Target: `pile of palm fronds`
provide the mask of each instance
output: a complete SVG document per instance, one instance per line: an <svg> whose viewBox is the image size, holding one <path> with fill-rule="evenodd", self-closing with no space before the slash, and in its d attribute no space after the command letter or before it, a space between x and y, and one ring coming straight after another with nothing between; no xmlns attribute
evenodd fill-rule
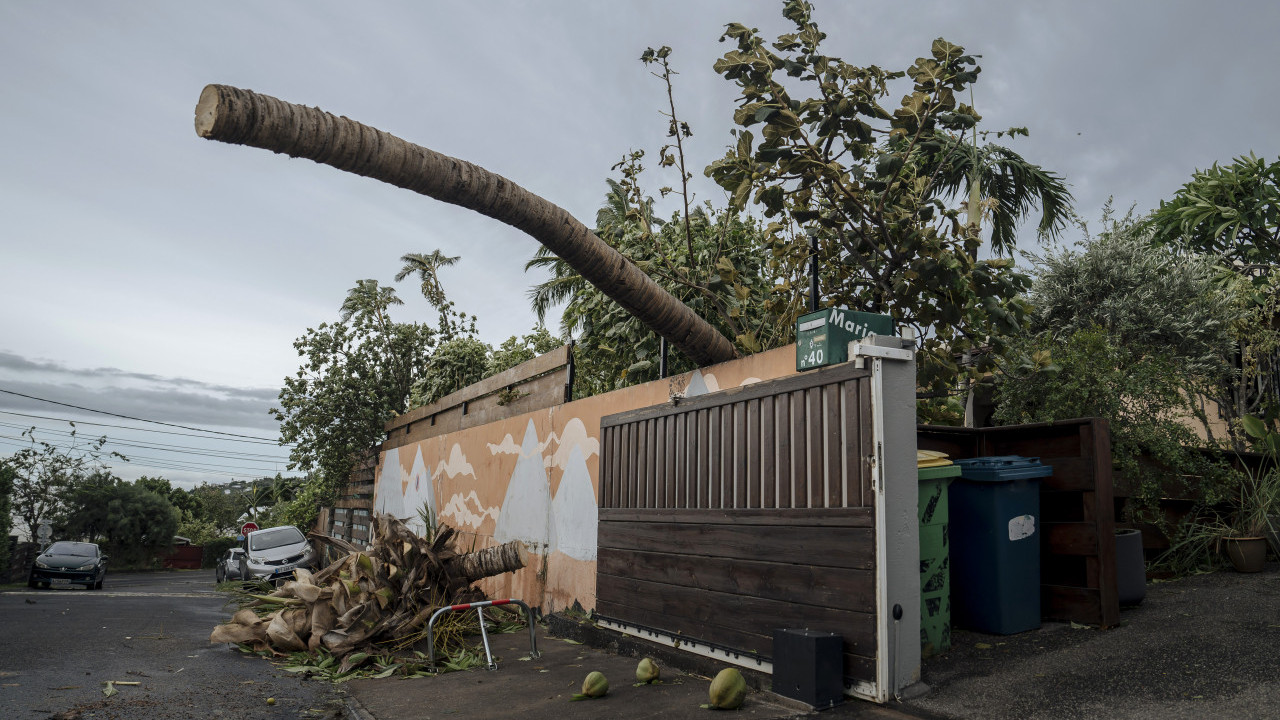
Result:
<svg viewBox="0 0 1280 720"><path fill-rule="evenodd" d="M470 584L479 579L523 568L527 556L524 546L518 541L469 553L458 553L453 547L456 531L442 523L427 540L418 536L402 523L388 514L374 517L372 545L365 551L338 539L312 534L313 538L344 554L318 573L299 568L294 579L268 594L257 594L226 623L216 627L210 637L212 643L229 642L280 654L323 649L334 658L342 658L358 648L371 649L375 644L404 646L424 636L428 620L439 607L485 599L482 593Z"/></svg>

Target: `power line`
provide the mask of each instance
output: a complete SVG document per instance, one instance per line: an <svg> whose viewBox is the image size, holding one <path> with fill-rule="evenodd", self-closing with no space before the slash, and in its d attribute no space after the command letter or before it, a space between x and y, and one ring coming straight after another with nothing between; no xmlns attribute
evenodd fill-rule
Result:
<svg viewBox="0 0 1280 720"><path fill-rule="evenodd" d="M22 413L12 411L0 410L0 414L10 415L35 419L72 423L78 425L86 425L98 427L105 427L152 433L164 434L188 437L206 438L207 436L198 434L111 424L80 420ZM256 440L228 439L223 442L234 442L250 444L265 444L275 446L283 445L277 441L269 440ZM283 443L284 447L294 443Z"/></svg>
<svg viewBox="0 0 1280 720"><path fill-rule="evenodd" d="M210 476L216 476L230 478L244 477L247 473L213 470L197 470L189 468L159 464L151 464L138 464L133 466L139 469L186 472L199 475Z"/></svg>
<svg viewBox="0 0 1280 720"><path fill-rule="evenodd" d="M162 462L152 462L130 463L130 466L139 469L173 470L203 475L209 475L233 478L246 476L246 472L235 472L228 470L220 470L189 467L176 463ZM8 445L20 447L27 447L27 442L14 442L5 438L5 436L0 436L0 445ZM255 475L262 471L254 471Z"/></svg>
<svg viewBox="0 0 1280 720"><path fill-rule="evenodd" d="M154 442L133 441L108 438L106 444L169 452L178 452L230 459L257 460L276 462L288 462L287 458L272 454L252 453L229 450L217 450L212 448ZM38 426L34 427L41 432L64 436L71 436L73 432ZM0 421L0 427L5 427L21 430L25 430L30 426ZM207 438L219 442L226 442L220 439Z"/></svg>
<svg viewBox="0 0 1280 720"><path fill-rule="evenodd" d="M0 388L0 393L2 393L88 412L141 422L149 423L206 433L263 441L275 442L267 438L211 430L160 421L151 420L100 410L85 407L37 397Z"/></svg>
<svg viewBox="0 0 1280 720"><path fill-rule="evenodd" d="M173 460L166 458L156 458L149 456L133 455L135 456L125 456L125 461L132 464L133 458L173 464L169 469L178 469L193 472L214 472L213 468L225 468L229 470L235 469L258 473L269 473L278 472L280 465L288 463L286 461L274 462L263 461L262 466L256 467L218 463L203 463L196 461L189 461ZM3 444L22 446L27 445L22 438L4 435L0 435L0 442L9 441ZM227 472L226 474L245 474L242 472L236 473ZM99 451L99 454L109 454ZM184 467L177 467L180 463ZM254 462L249 459L245 462ZM271 464L270 468L264 467Z"/></svg>

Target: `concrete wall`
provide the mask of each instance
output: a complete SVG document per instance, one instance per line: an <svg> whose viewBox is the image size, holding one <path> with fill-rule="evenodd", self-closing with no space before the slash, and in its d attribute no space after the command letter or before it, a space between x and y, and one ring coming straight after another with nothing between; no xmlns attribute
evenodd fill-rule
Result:
<svg viewBox="0 0 1280 720"><path fill-rule="evenodd" d="M521 539L531 549L530 566L516 573L483 581L480 587L492 598L518 598L549 612L579 604L586 610L595 607L596 540L600 419L609 414L666 403L674 395L692 396L795 374L795 349L793 345L662 380L628 388L419 441L386 441L377 467L374 509L408 519L410 525L425 530L417 515L424 507L461 532L463 546L476 549Z"/></svg>

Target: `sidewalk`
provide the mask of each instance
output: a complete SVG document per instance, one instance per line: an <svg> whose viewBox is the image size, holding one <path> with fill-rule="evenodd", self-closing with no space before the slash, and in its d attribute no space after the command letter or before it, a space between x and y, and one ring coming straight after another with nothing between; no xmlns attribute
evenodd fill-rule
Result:
<svg viewBox="0 0 1280 720"><path fill-rule="evenodd" d="M710 676L726 665L705 658L552 616L549 629L538 627L539 658L529 659L528 633L490 635L499 669L493 672L480 668L428 678L357 680L345 683L355 720L549 718L558 720L658 718L710 720L720 716L700 707L709 702ZM811 716L808 706L753 689L740 709L725 717L794 718ZM878 720L900 720L931 715L908 715L868 703L852 701L820 715L825 718L863 718ZM609 693L601 699L571 701L590 671L601 671L610 682ZM635 687L636 651L656 658L662 671L660 684ZM770 676L743 670L748 683L767 688Z"/></svg>
<svg viewBox="0 0 1280 720"><path fill-rule="evenodd" d="M1142 606L1123 611L1121 626L1105 631L1048 622L1041 630L1010 636L992 636L956 630L951 652L925 662L922 677L930 692L906 703L881 706L854 700L820 714L767 692L754 691L734 717L771 718L941 718L1007 720L1097 718L1169 720L1215 717L1280 718L1280 563L1269 563L1265 571L1251 576L1228 571L1149 586ZM540 658L528 660L528 634L492 635L500 669L449 673L435 678L362 680L346 683L354 716L362 720L461 718L716 718L699 707L708 701L709 677L721 667L716 662L551 616L550 630L539 628ZM633 687L637 653L657 656L663 671L662 685ZM602 671L610 681L610 693L603 699L569 702L592 670ZM768 676L746 672L749 683L768 689Z"/></svg>

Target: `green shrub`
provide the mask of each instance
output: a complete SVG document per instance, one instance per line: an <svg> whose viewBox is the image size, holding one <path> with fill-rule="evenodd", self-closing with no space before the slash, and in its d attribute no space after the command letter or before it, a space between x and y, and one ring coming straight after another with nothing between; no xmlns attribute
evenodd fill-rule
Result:
<svg viewBox="0 0 1280 720"><path fill-rule="evenodd" d="M1192 415L1193 406L1185 388L1178 362L1166 353L1152 352L1142 354L1113 342L1106 331L1094 327L1082 329L1059 341L1046 334L1024 342L1023 355L1036 361L1005 377L998 388L996 418L1002 424L1045 422L1083 417L1102 417L1110 422L1112 455L1117 480L1126 482L1134 494L1127 508L1128 520L1154 522L1172 537L1177 529L1168 526L1158 508L1161 497L1174 495L1192 500L1201 507L1210 507L1230 497L1235 477L1226 465L1198 449L1202 441L1182 420Z"/></svg>

